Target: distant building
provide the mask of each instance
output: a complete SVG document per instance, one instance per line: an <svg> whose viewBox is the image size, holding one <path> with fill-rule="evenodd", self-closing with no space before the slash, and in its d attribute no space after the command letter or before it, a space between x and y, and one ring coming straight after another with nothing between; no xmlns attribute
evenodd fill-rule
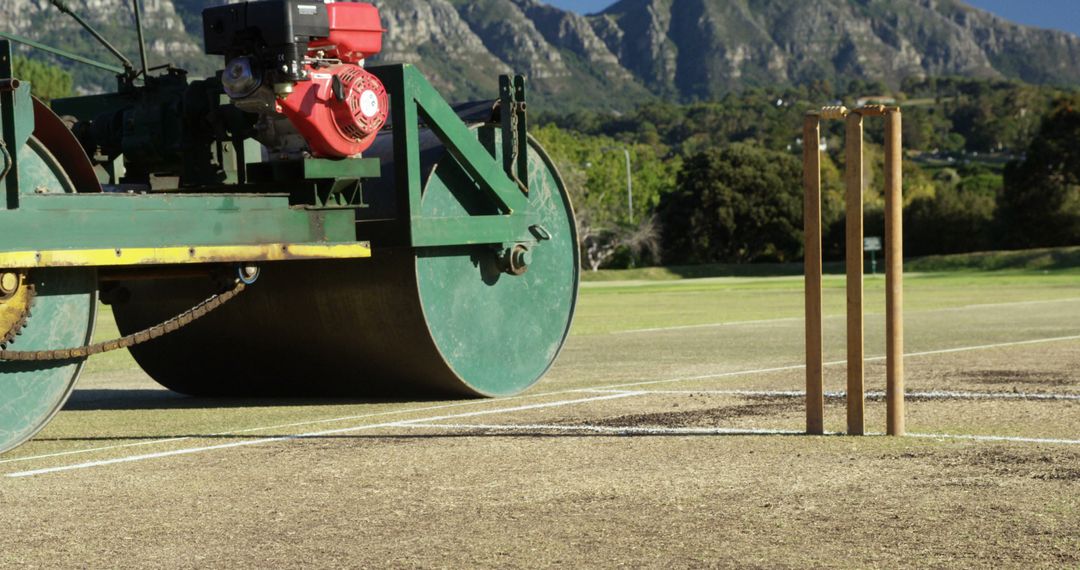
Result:
<svg viewBox="0 0 1080 570"><path fill-rule="evenodd" d="M878 96L867 96L856 99L856 108L868 105L895 105L897 101L892 97L882 95Z"/></svg>

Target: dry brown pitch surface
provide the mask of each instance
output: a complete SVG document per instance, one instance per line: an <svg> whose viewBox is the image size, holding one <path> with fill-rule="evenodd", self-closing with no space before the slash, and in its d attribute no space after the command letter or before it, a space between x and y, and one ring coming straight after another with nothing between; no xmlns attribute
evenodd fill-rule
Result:
<svg viewBox="0 0 1080 570"><path fill-rule="evenodd" d="M653 567L1080 566L1080 277L1066 276L910 278L907 362L911 438L800 436L802 386L799 282L785 279L705 280L666 284L606 284L585 289L578 327L558 365L543 383L519 398L479 401L356 402L196 400L162 391L122 359L97 364L55 422L28 445L0 458L0 563L12 567L425 567L640 566ZM843 326L836 290L829 291L827 360L842 360ZM868 355L881 355L883 322L875 313L867 317ZM843 400L839 395L828 400L827 429L843 429ZM873 398L867 406L869 431L884 429L884 403ZM869 391L883 388L883 362L871 359L866 377ZM827 366L828 390L843 390L843 364Z"/></svg>

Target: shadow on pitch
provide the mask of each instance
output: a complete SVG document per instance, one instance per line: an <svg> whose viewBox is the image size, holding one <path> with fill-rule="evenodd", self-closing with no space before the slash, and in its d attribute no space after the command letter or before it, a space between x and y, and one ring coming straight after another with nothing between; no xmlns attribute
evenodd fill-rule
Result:
<svg viewBox="0 0 1080 570"><path fill-rule="evenodd" d="M423 403L446 400L393 397L369 398L313 397L196 397L184 395L164 389L75 389L63 409L69 411L140 410L255 408L260 407L327 406L340 406L362 404L410 403Z"/></svg>
<svg viewBox="0 0 1080 570"><path fill-rule="evenodd" d="M480 429L471 430L422 434L392 434L388 435L368 434L336 434L305 436L298 436L294 434L182 434L143 436L130 435L122 436L103 436L48 438L34 438L38 442L110 442L172 440L177 439L237 441L250 440L338 441L377 442L398 442L449 439L482 438L549 439L589 438L594 439L631 438L712 437L810 437L801 433L683 433L615 432L609 433L533 431L487 431ZM825 437L833 436L838 434L829 434Z"/></svg>

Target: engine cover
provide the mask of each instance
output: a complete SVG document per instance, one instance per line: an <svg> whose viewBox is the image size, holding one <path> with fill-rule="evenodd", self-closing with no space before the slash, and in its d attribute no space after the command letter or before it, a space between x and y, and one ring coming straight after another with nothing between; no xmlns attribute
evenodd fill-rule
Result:
<svg viewBox="0 0 1080 570"><path fill-rule="evenodd" d="M277 99L280 109L306 140L314 156L338 158L358 155L371 146L377 133L386 124L390 104L385 88L375 76L354 64L340 64L327 67L308 69L309 81L298 82L287 97Z"/></svg>

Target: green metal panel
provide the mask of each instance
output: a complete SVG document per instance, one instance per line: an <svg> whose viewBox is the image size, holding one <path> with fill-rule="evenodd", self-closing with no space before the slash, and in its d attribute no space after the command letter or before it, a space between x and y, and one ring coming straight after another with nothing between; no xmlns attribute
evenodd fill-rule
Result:
<svg viewBox="0 0 1080 570"><path fill-rule="evenodd" d="M423 219L423 223L414 228L413 243L415 247L435 247L452 243L456 245L516 243L531 242L536 239L529 231L529 227L540 220L541 216L533 211L528 216L524 215L505 216L501 215L465 215L441 218L437 217L428 217Z"/></svg>
<svg viewBox="0 0 1080 570"><path fill-rule="evenodd" d="M528 200L531 222L542 226L551 239L538 241L531 236L531 262L525 275L513 276L501 272L490 245L426 248L417 251L416 277L425 323L443 359L465 388L474 393L491 396L509 395L520 392L538 380L553 362L566 337L574 311L579 277L578 245L571 204L553 163L537 144L530 140L528 159ZM469 208L455 197L451 186L459 183L456 165L448 155L425 185L422 214L437 219L466 214ZM500 128L480 127L494 137L495 147L500 148Z"/></svg>
<svg viewBox="0 0 1080 570"><path fill-rule="evenodd" d="M385 84L391 96L391 102L394 143L395 176L400 186L398 193L399 219L410 219L411 244L419 247L490 243L497 244L528 240L529 217L521 216L531 208L520 187L508 175L501 161L478 140L476 132L463 123L450 106L418 71L409 64L369 68ZM467 177L451 186L457 196L468 193L468 188L478 188L499 210L490 216L478 216L459 211L452 220L422 211L421 180L418 122L421 118L443 143ZM500 213L504 220L491 219Z"/></svg>
<svg viewBox="0 0 1080 570"><path fill-rule="evenodd" d="M59 165L34 138L21 154L22 191L19 210L0 210L0 226L5 229L0 252L36 250L228 245L255 245L267 243L344 243L356 240L355 217L350 210L312 210L290 206L287 195L239 194L75 194L70 181Z"/></svg>
<svg viewBox="0 0 1080 570"><path fill-rule="evenodd" d="M420 204L422 179L419 141L418 110L413 99L407 89L404 74L406 66L397 65L367 68L384 83L391 96L391 120L393 127L393 142L394 176L397 182L397 194L396 199L397 209L396 216L398 220L409 220L410 234L415 224L411 222L416 212L416 205Z"/></svg>
<svg viewBox="0 0 1080 570"><path fill-rule="evenodd" d="M357 178L356 179L377 177L380 173L378 161L370 159L331 160L327 159L308 159L303 161L303 178L310 179Z"/></svg>
<svg viewBox="0 0 1080 570"><path fill-rule="evenodd" d="M205 195L43 194L23 196L23 207L16 211L0 211L0 226L6 229L0 251L19 251L33 249L156 247L201 245L254 245L264 243L296 243L347 242L356 240L355 216L351 210L311 210L289 207L288 197L257 195Z"/></svg>
<svg viewBox="0 0 1080 570"><path fill-rule="evenodd" d="M451 107L415 68L406 66L405 80L412 85L412 94L426 123L446 145L448 150L481 188L490 193L509 213L524 210L528 205L518 186L508 177L502 166L483 145L479 144L475 132L471 131L458 117Z"/></svg>
<svg viewBox="0 0 1080 570"><path fill-rule="evenodd" d="M32 132L34 124L32 99L30 93L30 85L24 83L16 88L17 82L8 80L13 78L12 67L13 63L10 42L3 40L0 44L0 79L3 83L0 88L0 140L3 144L3 155L5 176L3 181L5 185L5 207L9 209L17 208L19 204L20 180L19 156L25 143Z"/></svg>

